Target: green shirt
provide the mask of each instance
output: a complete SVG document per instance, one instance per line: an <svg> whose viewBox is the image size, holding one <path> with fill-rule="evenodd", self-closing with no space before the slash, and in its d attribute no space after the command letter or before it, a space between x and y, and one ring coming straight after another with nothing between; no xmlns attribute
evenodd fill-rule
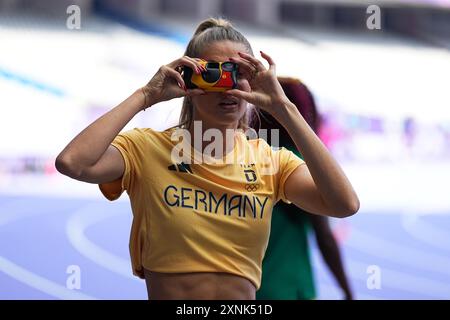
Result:
<svg viewBox="0 0 450 320"><path fill-rule="evenodd" d="M314 299L316 296L313 273L308 242L308 231L311 227L309 218L303 213L304 211L292 204L287 204L280 201L273 209L270 238L263 262L262 271L262 281L260 289L256 293L256 299L263 299L271 300L282 299L289 300L306 299ZM289 148L295 153L300 156L295 148Z"/></svg>

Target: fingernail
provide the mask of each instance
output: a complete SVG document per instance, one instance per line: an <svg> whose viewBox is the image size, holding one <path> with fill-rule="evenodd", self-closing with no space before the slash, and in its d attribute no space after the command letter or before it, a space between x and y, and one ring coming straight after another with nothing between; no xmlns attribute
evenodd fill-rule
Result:
<svg viewBox="0 0 450 320"><path fill-rule="evenodd" d="M196 73L199 74L200 74L200 70L197 66L196 68Z"/></svg>

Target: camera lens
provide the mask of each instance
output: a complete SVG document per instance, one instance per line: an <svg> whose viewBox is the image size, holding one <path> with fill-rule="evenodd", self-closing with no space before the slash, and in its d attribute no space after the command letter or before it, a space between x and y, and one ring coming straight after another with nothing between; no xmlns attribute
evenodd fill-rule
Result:
<svg viewBox="0 0 450 320"><path fill-rule="evenodd" d="M221 75L221 73L219 69L219 63L213 62L208 62L206 65L206 67L207 71L202 73L201 75L204 81L208 83L213 83L219 80Z"/></svg>
<svg viewBox="0 0 450 320"><path fill-rule="evenodd" d="M235 66L235 64L231 62L226 62L222 64L222 70L225 71L233 71Z"/></svg>

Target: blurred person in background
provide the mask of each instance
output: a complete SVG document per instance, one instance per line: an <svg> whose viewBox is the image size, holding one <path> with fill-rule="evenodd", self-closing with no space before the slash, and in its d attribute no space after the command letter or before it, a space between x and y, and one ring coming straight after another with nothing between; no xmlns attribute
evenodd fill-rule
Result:
<svg viewBox="0 0 450 320"><path fill-rule="evenodd" d="M278 200L289 201L315 214L346 218L359 210L359 200L351 184L338 164L284 93L276 77L275 64L270 55L260 52L269 65L269 69L254 56L249 41L226 20L212 18L201 22L189 43L184 56L160 67L148 84L138 89L128 98L88 126L70 142L58 156L55 165L59 172L80 181L98 184L106 199L115 200L126 190L130 199L133 215L130 239L130 251L133 273L146 281L149 299L255 299L256 290L260 287L262 261L269 237L272 207ZM248 140L242 130L248 129L248 103L256 105L273 116L287 129L298 149L302 150L303 160L287 149L274 150L262 139ZM181 73L185 66L200 74L206 71L200 60L221 62L228 61L238 64L240 71L237 88L224 92L208 92L198 89L187 90ZM128 122L140 112L160 102L169 100L184 96L179 126L160 132L147 128L138 128L120 133ZM231 139L223 139L222 151L209 156L206 151L211 142L203 138L207 129L214 129L226 137L231 129ZM189 163L175 162L172 153L179 144L180 137L173 139L178 130L194 138L183 143L190 154ZM262 154L276 169L270 174L265 173L265 163L258 162ZM237 156L240 162L224 164L222 160L230 154ZM200 132L194 132L197 123L201 123ZM199 163L194 158L199 153L203 161Z"/></svg>
<svg viewBox="0 0 450 320"><path fill-rule="evenodd" d="M295 300L315 299L317 296L308 241L308 233L313 230L317 244L323 258L342 290L345 299L354 299L344 269L338 244L333 234L327 217L311 214L294 205L280 202L274 206L273 212L269 242L263 262L262 281L260 289L256 293L257 299L272 300L276 299ZM278 77L280 83L286 95L296 106L303 117L312 129L317 133L320 126L320 120L313 96L307 87L298 79ZM303 157L298 151L292 139L280 123L265 111L260 111L259 120L251 122L255 130L262 129L279 129L279 146L290 150L300 157ZM269 145L271 136L272 135L268 134Z"/></svg>

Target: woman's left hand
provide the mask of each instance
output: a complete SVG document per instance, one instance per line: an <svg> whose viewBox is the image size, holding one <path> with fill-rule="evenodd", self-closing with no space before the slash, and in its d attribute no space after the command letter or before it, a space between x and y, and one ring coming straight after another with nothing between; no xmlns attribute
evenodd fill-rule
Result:
<svg viewBox="0 0 450 320"><path fill-rule="evenodd" d="M252 104L259 107L273 115L278 111L277 109L282 107L288 100L277 78L276 71L276 66L272 58L260 50L261 55L269 64L269 68L267 69L260 60L246 53L239 52L240 58L230 58L230 61L237 63L239 65L240 71L248 81L251 89L251 91L249 92L237 89L228 90L224 93L243 99Z"/></svg>

